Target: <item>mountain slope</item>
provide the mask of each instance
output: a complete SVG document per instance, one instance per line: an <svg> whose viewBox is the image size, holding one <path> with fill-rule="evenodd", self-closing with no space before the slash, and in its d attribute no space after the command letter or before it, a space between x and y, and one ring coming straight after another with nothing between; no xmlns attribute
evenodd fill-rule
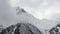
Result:
<svg viewBox="0 0 60 34"><path fill-rule="evenodd" d="M2 31L0 34L42 34L41 30L40 32L39 29L37 29L34 25L27 23L19 23L15 25L12 25L3 30ZM14 29L15 29L15 30L14 31Z"/></svg>

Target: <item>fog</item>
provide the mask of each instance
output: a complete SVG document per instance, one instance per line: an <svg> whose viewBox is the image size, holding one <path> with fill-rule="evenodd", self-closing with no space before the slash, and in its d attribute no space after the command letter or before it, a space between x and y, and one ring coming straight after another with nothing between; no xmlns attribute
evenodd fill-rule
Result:
<svg viewBox="0 0 60 34"><path fill-rule="evenodd" d="M10 23L14 22L16 17L16 13L15 9L14 9L11 7L9 5L7 0L0 0L0 25L8 25L9 24L10 26Z"/></svg>
<svg viewBox="0 0 60 34"><path fill-rule="evenodd" d="M55 19L53 20L58 19L54 16L59 15L60 15L60 9L59 11L60 7L60 0L10 0L9 3L12 7L14 7L19 6L24 8L27 12L31 14L35 17L39 19L52 19L50 20Z"/></svg>
<svg viewBox="0 0 60 34"><path fill-rule="evenodd" d="M44 32L45 29L49 30L50 29L58 24L60 20L60 9L59 11L60 7L60 3L59 5L60 1L58 0L53 1L55 0L0 0L0 25L4 25L6 27L11 25L12 24L16 24L18 22L22 22L20 21L24 22L22 21L27 22L27 21L32 24L33 24L42 31ZM18 11L17 12L15 7L17 7L18 6L22 8L26 11L26 13L17 15L16 14Z"/></svg>

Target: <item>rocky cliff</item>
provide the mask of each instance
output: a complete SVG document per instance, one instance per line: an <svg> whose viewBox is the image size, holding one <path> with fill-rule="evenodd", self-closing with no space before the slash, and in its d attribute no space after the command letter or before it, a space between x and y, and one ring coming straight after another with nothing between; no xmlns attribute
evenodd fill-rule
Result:
<svg viewBox="0 0 60 34"><path fill-rule="evenodd" d="M19 23L15 25L12 25L8 27L3 30L2 31L0 34L42 34L42 32L37 28L33 25L28 23Z"/></svg>
<svg viewBox="0 0 60 34"><path fill-rule="evenodd" d="M49 30L50 34L60 34L60 24L57 24L56 26L51 29L50 28L50 32Z"/></svg>

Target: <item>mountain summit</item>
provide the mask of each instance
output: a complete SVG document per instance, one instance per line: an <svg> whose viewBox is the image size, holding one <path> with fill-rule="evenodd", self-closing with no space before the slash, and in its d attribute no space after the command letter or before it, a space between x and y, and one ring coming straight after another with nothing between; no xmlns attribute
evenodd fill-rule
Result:
<svg viewBox="0 0 60 34"><path fill-rule="evenodd" d="M43 33L38 30L40 29L37 29L34 25L27 23L19 23L15 25L12 25L3 30L2 31L0 34L41 34Z"/></svg>

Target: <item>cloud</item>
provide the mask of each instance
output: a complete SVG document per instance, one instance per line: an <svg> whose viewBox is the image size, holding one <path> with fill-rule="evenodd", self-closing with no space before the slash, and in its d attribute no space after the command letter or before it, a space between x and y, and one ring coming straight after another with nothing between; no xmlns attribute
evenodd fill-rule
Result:
<svg viewBox="0 0 60 34"><path fill-rule="evenodd" d="M32 0L23 0L23 2L21 3L22 0L20 1L19 0L11 0L11 1L9 1L9 2L5 0L0 0L0 3L1 5L0 5L0 24L4 24L4 26L6 26L6 27L12 24L16 24L18 20L18 22L23 21L25 22L26 21L30 22L30 23L35 24L35 26L37 26L38 28L43 28L44 30L45 28L49 28L50 29L52 27L56 25L56 22L54 21L54 22L48 20L38 20L33 17L39 18L38 19L52 19L53 18L53 19L60 19L60 10L59 9L60 9L60 6L59 6L59 1L56 1L56 4L53 5L53 2L52 1L41 1L41 0L33 0L33 1ZM19 6L25 9L28 13L32 14L34 17L31 16L31 15L28 14L23 14L21 16L16 16L16 12L15 9L12 8L13 7ZM9 6L8 3L11 5ZM51 2L50 4L49 2ZM46 24L46 23L48 23ZM7 2L8 2L8 3ZM11 7L10 7L11 6ZM52 24L51 24L52 23ZM49 25L49 26L48 26ZM39 26L39 27L38 27Z"/></svg>
<svg viewBox="0 0 60 34"><path fill-rule="evenodd" d="M12 24L12 21L13 23L16 19L15 20L16 16L16 12L14 8L13 8L9 5L7 0L0 0L0 25L4 25L5 26L6 25L7 26L11 24Z"/></svg>
<svg viewBox="0 0 60 34"><path fill-rule="evenodd" d="M60 9L60 1L59 0L11 0L9 2L12 7L20 6L20 7L23 7L27 12L33 15L35 17L39 19L51 19L54 18L53 16L56 14L59 14L60 13L60 10L59 10ZM55 18L57 18L55 17Z"/></svg>

